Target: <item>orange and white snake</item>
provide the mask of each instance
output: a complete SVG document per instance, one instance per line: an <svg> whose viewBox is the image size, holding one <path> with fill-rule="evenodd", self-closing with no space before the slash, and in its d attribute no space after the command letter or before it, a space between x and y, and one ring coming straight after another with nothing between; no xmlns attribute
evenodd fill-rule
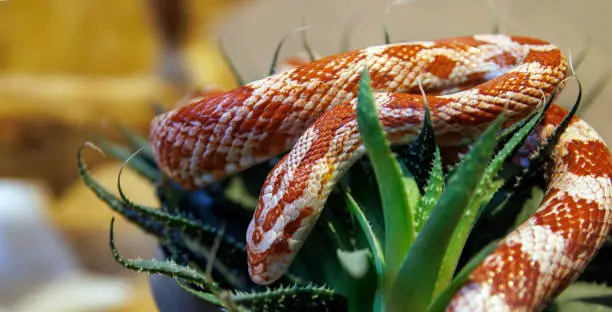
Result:
<svg viewBox="0 0 612 312"><path fill-rule="evenodd" d="M419 81L426 91L437 141L442 146L457 146L469 144L504 110L508 125L530 114L540 103L543 95L549 98L567 76L568 66L560 50L547 42L531 38L501 35L475 35L428 42L412 42L377 46L327 57L213 96L194 98L186 105L159 116L152 122L150 138L157 162L165 174L188 188L202 187L291 149L289 153L277 164L264 183L257 208L247 232L247 248L250 274L253 282L266 285L279 278L287 268L312 229L334 185L346 170L365 153L357 128L355 108L358 84L364 64L368 67L382 125L388 139L393 144L409 143L419 131L424 117L424 100L418 88ZM448 309L452 311L483 311L536 310L570 284L602 245L611 225L612 194L612 159L604 141L587 123L575 117L560 138L552 153L553 164L544 198L537 212L505 238L471 275L468 282L457 292ZM537 129L540 140L548 139L567 111L553 104Z"/></svg>

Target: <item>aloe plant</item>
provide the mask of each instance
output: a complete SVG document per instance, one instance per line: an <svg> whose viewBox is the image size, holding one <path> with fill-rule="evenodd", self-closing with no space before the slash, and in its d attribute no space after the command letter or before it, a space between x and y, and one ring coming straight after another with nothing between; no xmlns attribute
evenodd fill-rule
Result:
<svg viewBox="0 0 612 312"><path fill-rule="evenodd" d="M548 161L548 146L541 146L529 162L533 165L523 170L509 161L544 114L550 103L546 98L538 110L510 129L500 132L502 115L483 133L459 163L451 167L444 166L434 137L428 107L420 133L411 145L391 148L382 131L367 72L364 68L359 89L357 111L359 130L368 156L357 162L334 190L318 223L288 271L278 282L266 287L254 284L248 279L245 243L246 229L254 209L260 188L275 159L218 182L204 189L188 191L164 177L157 167L147 140L123 128L127 143L123 145L101 139L94 144L86 144L78 151L78 165L83 182L113 210L157 238L168 260L125 259L114 245L113 218L110 228L110 248L116 261L128 269L154 274L162 274L175 279L178 285L201 300L230 311L292 311L296 310L401 311L410 306L412 311L443 311L454 293L475 267L495 246L497 240L530 214L541 198L542 164ZM82 152L90 145L121 160L156 186L161 207L147 207L131 201L122 189L120 172L117 181L118 197L104 188L87 171ZM610 296L611 291L604 286L588 287L582 281L575 295L571 289L550 305L549 310L563 311L565 307L594 306L609 310L599 301L589 301L587 296ZM597 259L587 272L607 270ZM574 116L580 98L566 118Z"/></svg>

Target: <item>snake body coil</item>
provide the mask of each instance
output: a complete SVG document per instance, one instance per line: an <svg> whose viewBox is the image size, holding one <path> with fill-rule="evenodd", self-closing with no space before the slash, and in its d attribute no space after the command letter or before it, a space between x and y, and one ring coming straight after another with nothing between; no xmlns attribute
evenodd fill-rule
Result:
<svg viewBox="0 0 612 312"><path fill-rule="evenodd" d="M567 64L559 48L538 39L500 35L475 35L428 42L416 42L377 46L328 57L211 97L193 99L189 104L160 116L153 121L150 136L156 159L165 174L187 187L201 187L261 162L284 151L291 150L275 167L264 183L257 208L247 232L247 248L251 278L257 283L268 284L279 278L290 264L316 221L329 194L340 177L365 152L357 129L355 109L358 83L364 65L368 65L380 119L388 139L393 144L409 143L418 132L424 117L424 100L417 87L420 80L426 91L438 144L445 146L460 146L470 143L505 109L508 125L530 114L544 96L549 97L567 76ZM602 244L610 225L612 160L604 142L590 126L578 118L574 118L554 148L552 169L544 199L536 214L507 236L472 274L469 280L457 293L448 309L452 311L500 311L537 309L575 279ZM566 111L553 104L537 131L538 140L546 140L561 121Z"/></svg>

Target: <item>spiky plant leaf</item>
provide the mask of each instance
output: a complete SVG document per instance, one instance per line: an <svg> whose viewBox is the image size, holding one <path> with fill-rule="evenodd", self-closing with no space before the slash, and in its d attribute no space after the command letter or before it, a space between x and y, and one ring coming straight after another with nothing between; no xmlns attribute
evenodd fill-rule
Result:
<svg viewBox="0 0 612 312"><path fill-rule="evenodd" d="M398 154L400 158L400 162L404 164L417 182L420 190L423 193L430 177L430 173L434 160L437 149L438 149L431 119L431 115L429 107L425 97L424 96L425 102L425 111L424 120L420 131L415 140L406 147L399 149Z"/></svg>
<svg viewBox="0 0 612 312"><path fill-rule="evenodd" d="M182 233L182 241L186 248L192 253L202 257L207 266L210 266L210 270L213 271L222 277L225 283L230 285L235 288L242 289L246 287L248 277L244 273L246 266L246 253L237 253L232 257L226 257L227 251L223 250L219 255L219 244L223 238L222 232L219 232L214 245L208 245L204 243L202 239L189 233ZM243 270L236 270L240 268Z"/></svg>
<svg viewBox="0 0 612 312"><path fill-rule="evenodd" d="M547 104L544 109L540 109L523 127L518 130L495 156L485 170L484 174L459 223L458 223L445 255L434 293L435 294L445 288L452 278L469 235L479 214L482 205L486 205L504 183L503 179L498 178L498 173L507 159L511 156L518 147L522 146L529 134L537 124L541 121L548 106Z"/></svg>
<svg viewBox="0 0 612 312"><path fill-rule="evenodd" d="M153 220L161 222L166 226L182 229L190 229L198 232L204 226L196 221L189 218L185 218L179 215L174 215L159 209L138 204L130 200L123 191L121 180L122 173L125 165L129 163L129 159L127 159L125 163L120 167L117 179L117 189L123 203L130 209L147 217Z"/></svg>
<svg viewBox="0 0 612 312"><path fill-rule="evenodd" d="M390 34L388 28L386 24L384 24L383 27L384 43L386 44L390 44L391 42Z"/></svg>
<svg viewBox="0 0 612 312"><path fill-rule="evenodd" d="M554 92L549 98L545 99L546 101L541 105L535 109L527 116L519 121L515 123L503 130L501 134L498 136L496 149L495 150L498 154L515 135L519 131L524 128L527 124L535 118L539 118L538 123L543 117L542 112L546 112L552 103L555 96ZM512 152L516 152L517 147L521 147L517 144Z"/></svg>
<svg viewBox="0 0 612 312"><path fill-rule="evenodd" d="M531 194L528 198L523 205L523 207L520 212L516 217L514 223L513 228L515 228L524 222L532 215L536 212L544 196L544 193L542 188L535 186L531 189Z"/></svg>
<svg viewBox="0 0 612 312"><path fill-rule="evenodd" d="M460 220L482 177L489 162L495 146L496 134L499 130L503 120L500 116L492 123L473 146L468 154L460 164L455 173L450 178L444 192L404 260L389 294L387 307L389 311L401 311L408 306L414 311L425 311L433 297L439 271L443 261L445 252L452 237L453 232Z"/></svg>
<svg viewBox="0 0 612 312"><path fill-rule="evenodd" d="M128 127L124 125L118 125L124 137L129 143L131 148L135 150L139 150L139 156L149 161L152 166L156 167L154 160L153 150L147 138L141 136L133 131Z"/></svg>
<svg viewBox="0 0 612 312"><path fill-rule="evenodd" d="M524 202L531 196L532 188L545 186L545 180L551 161L551 152L558 138L565 130L569 122L567 115L565 119L546 142L538 146L529 156L527 165L508 178L504 186L494 196L481 212L473 229L481 235L477 237L471 237L468 249L477 250L483 246L489 241L501 237L513 228L517 216L521 214L521 219L528 216L521 213ZM535 118L541 119L552 103L557 90L547 99L545 106L532 118L524 124L533 123ZM573 117L581 101L582 93L581 81L577 79L578 87L578 92L574 106L568 115ZM520 144L515 147L514 153L519 148Z"/></svg>
<svg viewBox="0 0 612 312"><path fill-rule="evenodd" d="M295 285L271 289L261 292L253 292L247 293L238 291L231 295L232 301L253 311L315 311L341 311L345 304L344 300L332 290L326 287L313 285L301 286Z"/></svg>
<svg viewBox="0 0 612 312"><path fill-rule="evenodd" d="M414 216L417 209L417 205L421 198L421 194L420 192L418 183L408 171L404 171L402 178L404 189L405 187L405 193L407 197L408 206L411 210L412 219L414 220Z"/></svg>
<svg viewBox="0 0 612 312"><path fill-rule="evenodd" d="M335 249L350 250L352 249L351 234L350 236L348 227L339 214L335 209L324 209L322 213L319 221L323 226L331 240L334 245ZM335 198L330 198L328 203L326 203L326 206L330 206L334 202L336 202Z"/></svg>
<svg viewBox="0 0 612 312"><path fill-rule="evenodd" d="M384 253L379 238L383 230L379 230L378 234L373 228L363 211L363 210L357 203L349 192L345 190L347 205L357 220L361 228L365 235L368 242L371 253L372 260L378 275L381 276L384 274Z"/></svg>
<svg viewBox="0 0 612 312"><path fill-rule="evenodd" d="M224 311L233 312L246 312L250 310L248 310L242 306L238 305L232 301L229 295L229 291L224 291L218 294L213 294L198 290L191 287L187 284L176 278L175 279L176 283L184 290L190 294L206 302L212 303L211 300L218 301L220 304L215 304L221 308L224 308Z"/></svg>
<svg viewBox="0 0 612 312"><path fill-rule="evenodd" d="M244 180L239 178L232 178L231 181L224 194L226 198L239 204L243 206L250 211L254 212L258 202L258 198L253 196L247 190L244 183Z"/></svg>
<svg viewBox="0 0 612 312"><path fill-rule="evenodd" d="M419 232L435 206L444 188L444 175L443 173L440 152L436 142L429 107L426 99L424 107L425 113L423 123L421 130L415 140L409 145L407 150L403 150L400 154L404 159L404 164L409 167L410 172L413 172L421 190L424 194L416 205L416 210L414 219L416 232ZM425 95L423 91L424 100Z"/></svg>
<svg viewBox="0 0 612 312"><path fill-rule="evenodd" d="M162 230L162 224L156 221L147 218L124 202L116 196L107 190L100 184L96 180L92 178L83 161L82 156L83 151L86 146L89 146L101 152L103 152L96 147L92 143L87 143L80 147L77 153L77 162L80 176L84 182L100 200L106 203L109 207L135 224L144 231L160 238Z"/></svg>
<svg viewBox="0 0 612 312"><path fill-rule="evenodd" d="M350 193L356 203L360 206L363 213L382 246L385 246L384 221L381 204L381 200L372 166L368 159L361 159L351 168L340 184L344 191Z"/></svg>
<svg viewBox="0 0 612 312"><path fill-rule="evenodd" d="M147 232L158 237L165 246L175 248L170 250L175 257L180 255L182 257L185 252L184 248L191 248L190 252L197 253L191 256L207 260L207 253L201 253L213 245L218 234L218 229L179 215L170 214L161 210L140 205L129 200L123 191L120 181L123 165L120 169L117 185L120 198L109 192L94 179L90 175L82 159L83 146L78 152L78 164L81 176L86 185L102 200L107 203L110 207ZM224 281L236 286L243 285L245 282L236 282L235 272L228 272L224 270L219 270L223 265L246 272L246 249L243 242L238 241L229 236L223 236L217 257L224 259L215 266L215 272L224 277ZM167 232L171 230L178 231L177 233ZM178 239L176 234L181 235Z"/></svg>
<svg viewBox="0 0 612 312"><path fill-rule="evenodd" d="M606 89L606 88L612 80L612 71L608 70L608 71L598 78L593 85L590 92L586 95L582 105L578 112L580 115L588 110L596 101L603 93Z"/></svg>
<svg viewBox="0 0 612 312"><path fill-rule="evenodd" d="M342 254L351 253L365 247L365 245L358 245L358 237L354 236L353 224L345 222L345 217L341 215L342 211L331 208L344 205L344 201L335 191L327 202L320 219L317 223L318 230L312 231L305 245L293 264L292 269L297 263L306 269L306 276L316 283L324 283L336 291L336 293L346 297L349 311L363 311L364 307L372 306L372 297L368 295L376 286L376 275L368 264L360 274L355 274L351 268L347 268L347 257L342 258ZM347 213L348 221L350 217ZM313 263L317 263L316 267Z"/></svg>
<svg viewBox="0 0 612 312"><path fill-rule="evenodd" d="M220 53L223 58L225 62L228 66L234 78L236 85L241 86L245 84L246 84L246 80L243 79L237 68L234 63L231 59L225 48L221 39L219 39L218 44Z"/></svg>
<svg viewBox="0 0 612 312"><path fill-rule="evenodd" d="M268 76L272 76L272 75L276 74L276 68L278 64L278 60L284 43L294 35L299 32L305 33L306 26L302 26L297 28L292 31L284 36L279 42L276 47L273 56L272 61L269 68ZM305 37L302 37L303 42L305 47L312 53L309 49ZM311 53L311 57L315 58L314 57Z"/></svg>
<svg viewBox="0 0 612 312"><path fill-rule="evenodd" d="M306 27L306 21L304 20L301 27L305 30L301 32L302 36L301 37L302 46L304 49L308 56L310 61L312 62L316 61L316 58L314 53L309 43L306 34L308 33L305 31Z"/></svg>
<svg viewBox="0 0 612 312"><path fill-rule="evenodd" d="M124 166L120 168L117 180L117 188L123 202L131 209L150 219L162 223L165 227L179 230L187 241L193 246L204 244L211 247L219 233L219 229L202 223L192 218L187 218L179 215L168 213L162 210L144 206L136 203L130 200L123 191L121 183L121 176ZM246 248L243 242L235 239L230 236L223 236L221 249L223 257L232 260L237 267L247 263L243 261L238 262L246 252Z"/></svg>
<svg viewBox="0 0 612 312"><path fill-rule="evenodd" d="M358 247L356 237L353 237L354 230L349 228L337 214L341 212L331 208L342 205L344 201L336 194L332 194L326 205L322 217L316 225L317 229L312 232L289 269L297 274L296 269L301 269L300 275L317 284L324 283L331 288L338 294L346 298L349 311L363 311L364 307L372 307L372 298L369 294L373 292L376 286L376 275L369 265L364 275L353 276L343 265L337 254L337 250L348 252L366 247ZM338 232L344 232L340 235L349 237L348 241L343 242L343 238L337 238Z"/></svg>
<svg viewBox="0 0 612 312"><path fill-rule="evenodd" d="M576 100L574 104L571 108L568 113L561 122L555 129L542 148L547 159L551 158L550 156L560 137L565 131L576 114L580 106L582 98L582 85L580 79L577 78L576 81L578 85L578 92Z"/></svg>
<svg viewBox="0 0 612 312"><path fill-rule="evenodd" d="M445 311L453 296L465 283L471 274L482 262L498 245L498 241L493 241L486 246L469 261L446 288L441 291L435 298L427 309L428 312L441 312Z"/></svg>
<svg viewBox="0 0 612 312"><path fill-rule="evenodd" d="M428 183L424 190L424 194L417 203L415 217L415 228L417 233L421 231L422 227L429 218L431 212L435 207L444 189L444 174L442 168L442 163L439 149L436 148L433 164Z"/></svg>
<svg viewBox="0 0 612 312"><path fill-rule="evenodd" d="M114 216L111 220L109 234L109 242L112 254L116 262L128 269L140 272L145 272L151 274L162 274L176 278L179 278L208 291L211 293L219 293L221 290L219 286L214 282L209 280L201 273L190 267L177 265L175 262L171 261L146 260L142 259L127 259L122 256L117 249L114 242L114 225L115 219ZM210 303L221 305L221 301L215 300L214 296L209 296Z"/></svg>
<svg viewBox="0 0 612 312"><path fill-rule="evenodd" d="M172 235L177 238L171 241L174 248L182 247L177 251L181 254L187 251L190 255L190 258L200 259L199 263L213 263L213 267L215 272L225 283L238 288L244 287L247 279L246 272L247 263L246 258L246 248L243 241L239 241L228 235L221 235L219 228L203 224L190 218L186 218L182 216L170 214L158 209L142 206L129 200L123 191L120 182L121 170L118 177L118 189L121 197L128 206L150 219L155 220L163 224L164 228L168 231L175 231L166 235ZM217 241L220 245L216 253L217 256L213 256L211 250ZM171 259L175 259L176 253Z"/></svg>
<svg viewBox="0 0 612 312"><path fill-rule="evenodd" d="M357 118L358 128L367 153L372 163L382 201L383 213L385 221L385 258L386 264L384 280L384 284L390 286L394 279L404 257L413 242L415 235L413 224L413 214L414 208L410 206L400 168L388 144L379 119L372 92L367 66L364 66L358 91Z"/></svg>
<svg viewBox="0 0 612 312"><path fill-rule="evenodd" d="M164 228L162 232L162 237L158 239L162 253L168 256L169 259L180 265L185 265L189 264L192 260L192 254L186 251L182 243L176 234L177 234L175 230L167 228Z"/></svg>
<svg viewBox="0 0 612 312"><path fill-rule="evenodd" d="M156 181L161 178L161 173L148 159L139 157L133 157L136 153L136 156L139 156L141 150L133 149L129 149L125 147L116 144L112 144L105 140L97 140L97 144L108 154L116 158L121 161L124 161L128 159L133 158L133 161L130 162L130 167L135 170L136 173L145 178L149 181L152 182Z"/></svg>
<svg viewBox="0 0 612 312"><path fill-rule="evenodd" d="M311 232L311 233L298 254L289 268L290 272L306 281L311 281L318 284L325 283L342 295L348 295L347 284L347 275L339 262L335 252L337 250L337 246L329 235L329 231L326 224L319 222L315 225L316 229Z"/></svg>
<svg viewBox="0 0 612 312"><path fill-rule="evenodd" d="M547 312L569 312L578 311L601 312L608 312L612 311L612 287L592 283L578 282L573 284L556 298L544 311Z"/></svg>

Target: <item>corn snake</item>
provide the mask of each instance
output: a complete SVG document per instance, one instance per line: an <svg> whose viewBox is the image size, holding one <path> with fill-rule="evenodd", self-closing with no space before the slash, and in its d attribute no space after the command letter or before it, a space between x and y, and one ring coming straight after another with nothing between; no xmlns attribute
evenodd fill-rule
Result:
<svg viewBox="0 0 612 312"><path fill-rule="evenodd" d="M381 121L390 141L395 144L408 143L420 129L423 118L423 97L418 91L418 81L425 87L438 143L445 146L461 146L470 142L506 108L507 125L531 113L544 95L549 98L567 75L567 64L559 48L538 39L500 35L476 35L429 42L415 42L378 46L327 57L210 97L196 97L184 106L157 117L152 123L150 136L156 160L166 175L189 188L202 187L291 149L270 174L263 185L258 205L247 233L250 278L256 283L267 284L276 280L288 267L315 223L327 197L344 171L364 153L356 126L354 109L359 74L366 63L370 74ZM507 310L535 310L561 291L577 276L602 244L610 226L612 161L605 143L589 125L575 116L554 149L552 169L545 197L537 213L505 238L495 251L473 272L469 280L457 293L448 309L452 311ZM565 110L553 104L537 130L540 141L548 138L565 114Z"/></svg>

